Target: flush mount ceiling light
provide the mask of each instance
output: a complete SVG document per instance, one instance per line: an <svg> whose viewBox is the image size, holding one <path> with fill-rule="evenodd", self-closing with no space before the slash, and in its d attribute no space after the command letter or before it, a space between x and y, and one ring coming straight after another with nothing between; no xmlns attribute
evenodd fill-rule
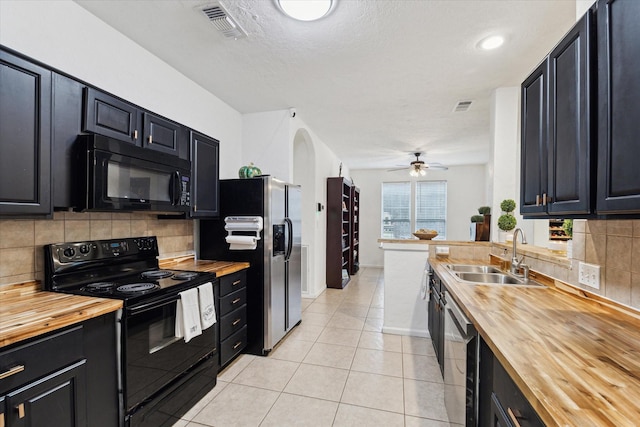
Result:
<svg viewBox="0 0 640 427"><path fill-rule="evenodd" d="M492 50L497 48L503 45L506 39L502 36L497 35L493 35L485 38L480 41L477 46L481 49L486 50Z"/></svg>
<svg viewBox="0 0 640 427"><path fill-rule="evenodd" d="M336 0L275 0L278 7L288 16L297 20L306 21L313 21L321 18L327 15L332 10L335 5Z"/></svg>

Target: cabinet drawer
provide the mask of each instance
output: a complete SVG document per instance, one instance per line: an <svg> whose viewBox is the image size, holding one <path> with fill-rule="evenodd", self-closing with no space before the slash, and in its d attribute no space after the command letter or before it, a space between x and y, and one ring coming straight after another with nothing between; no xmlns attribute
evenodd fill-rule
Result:
<svg viewBox="0 0 640 427"><path fill-rule="evenodd" d="M5 377L0 379L0 395L70 364L83 358L83 330L81 325L72 328L4 351L0 351L0 377Z"/></svg>
<svg viewBox="0 0 640 427"><path fill-rule="evenodd" d="M221 351L220 356L221 366L224 366L230 361L245 348L247 341L247 327L245 326L240 330L232 335L221 343Z"/></svg>
<svg viewBox="0 0 640 427"><path fill-rule="evenodd" d="M220 322L220 334L221 340L223 340L243 327L246 323L246 316L247 314L246 305L244 305L223 317Z"/></svg>
<svg viewBox="0 0 640 427"><path fill-rule="evenodd" d="M497 358L494 361L494 372L493 387L495 397L491 398L498 401L506 417L510 418L515 418L521 427L542 427L546 424L542 422L533 408L500 363ZM517 424L512 421L512 424Z"/></svg>
<svg viewBox="0 0 640 427"><path fill-rule="evenodd" d="M222 317L226 315L232 311L238 308L246 303L246 287L240 290L232 293L220 299L220 316Z"/></svg>
<svg viewBox="0 0 640 427"><path fill-rule="evenodd" d="M220 296L222 297L241 288L246 287L246 269L232 274L220 277Z"/></svg>

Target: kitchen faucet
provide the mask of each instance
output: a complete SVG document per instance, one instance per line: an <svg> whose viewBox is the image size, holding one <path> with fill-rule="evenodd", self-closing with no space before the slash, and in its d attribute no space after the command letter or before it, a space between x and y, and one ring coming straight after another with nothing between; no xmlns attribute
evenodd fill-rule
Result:
<svg viewBox="0 0 640 427"><path fill-rule="evenodd" d="M529 267L523 264L524 255L519 261L517 255L517 241L518 231L521 235L522 244L527 244L526 237L524 232L521 228L516 228L513 235L513 246L512 253L511 268L510 270L512 274L520 276L518 272L520 267L522 266L524 270L524 275L525 279L528 279L528 273Z"/></svg>

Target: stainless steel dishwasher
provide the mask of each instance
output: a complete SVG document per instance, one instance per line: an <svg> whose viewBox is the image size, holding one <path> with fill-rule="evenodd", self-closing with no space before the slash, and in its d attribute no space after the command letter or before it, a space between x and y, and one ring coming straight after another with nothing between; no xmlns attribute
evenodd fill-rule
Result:
<svg viewBox="0 0 640 427"><path fill-rule="evenodd" d="M445 291L446 307L444 335L444 390L445 404L451 425L471 427L475 427L477 418L477 389L478 381L477 364L479 348L478 344L477 333L473 325L465 315L447 291Z"/></svg>

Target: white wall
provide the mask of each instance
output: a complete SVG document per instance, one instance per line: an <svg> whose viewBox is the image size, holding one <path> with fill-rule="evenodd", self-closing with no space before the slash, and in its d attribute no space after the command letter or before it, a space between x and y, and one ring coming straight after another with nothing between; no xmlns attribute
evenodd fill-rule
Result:
<svg viewBox="0 0 640 427"><path fill-rule="evenodd" d="M485 165L451 166L448 171L430 171L422 180L447 180L447 240L454 240L469 241L470 217L478 213L476 208L487 205L486 193L487 169ZM351 170L351 177L360 190L360 262L362 266L383 266L383 252L379 247L377 240L381 237L381 190L383 182L392 182L411 181L416 179L410 177L407 170L389 172L385 170L374 169L370 170Z"/></svg>
<svg viewBox="0 0 640 427"><path fill-rule="evenodd" d="M288 110L273 111L248 114L243 115L243 138L242 142L243 150L242 161L244 166L251 162L260 168L263 174L272 176L287 182L293 182L292 160L293 156L293 142L295 131L292 135L291 125L292 119Z"/></svg>
<svg viewBox="0 0 640 427"><path fill-rule="evenodd" d="M241 157L241 114L219 99L72 1L25 1L1 0L0 5L0 43L8 47L141 106L220 140L220 173L222 178L236 177Z"/></svg>

